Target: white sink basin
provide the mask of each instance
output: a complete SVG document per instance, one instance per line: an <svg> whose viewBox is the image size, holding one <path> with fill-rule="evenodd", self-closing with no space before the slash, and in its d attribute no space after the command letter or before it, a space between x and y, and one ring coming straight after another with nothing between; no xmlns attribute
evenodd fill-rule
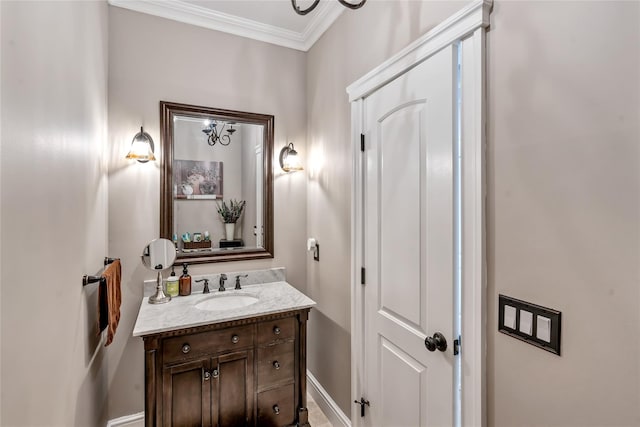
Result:
<svg viewBox="0 0 640 427"><path fill-rule="evenodd" d="M249 306L259 301L258 298L250 295L242 294L219 294L202 301L195 305L198 310L213 311L230 310Z"/></svg>

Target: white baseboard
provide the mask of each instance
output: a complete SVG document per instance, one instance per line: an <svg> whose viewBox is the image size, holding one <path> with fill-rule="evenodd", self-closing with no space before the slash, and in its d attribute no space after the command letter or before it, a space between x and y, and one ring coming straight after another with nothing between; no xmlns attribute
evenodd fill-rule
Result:
<svg viewBox="0 0 640 427"><path fill-rule="evenodd" d="M334 427L351 427L351 423L349 419L339 407L309 370L307 373L307 380L308 390L307 390L327 417ZM108 421L106 427L142 427L144 424L144 411L139 413L128 415Z"/></svg>
<svg viewBox="0 0 640 427"><path fill-rule="evenodd" d="M108 421L106 427L144 427L144 418L145 412L140 412L138 413L129 415L121 417Z"/></svg>
<svg viewBox="0 0 640 427"><path fill-rule="evenodd" d="M309 370L307 370L307 391L316 402L334 427L351 427L351 424L350 420L339 407Z"/></svg>

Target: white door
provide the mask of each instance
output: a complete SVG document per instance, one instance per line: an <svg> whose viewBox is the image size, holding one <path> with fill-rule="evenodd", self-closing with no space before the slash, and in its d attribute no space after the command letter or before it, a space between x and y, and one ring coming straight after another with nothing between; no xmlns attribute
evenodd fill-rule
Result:
<svg viewBox="0 0 640 427"><path fill-rule="evenodd" d="M454 424L454 329L454 228L454 159L456 91L456 46L449 45L417 66L366 97L363 103L365 144L363 174L363 257L366 275L364 290L364 358L363 392L369 404L363 426L450 426ZM434 336L437 331L447 340L447 350L428 351L424 339Z"/></svg>

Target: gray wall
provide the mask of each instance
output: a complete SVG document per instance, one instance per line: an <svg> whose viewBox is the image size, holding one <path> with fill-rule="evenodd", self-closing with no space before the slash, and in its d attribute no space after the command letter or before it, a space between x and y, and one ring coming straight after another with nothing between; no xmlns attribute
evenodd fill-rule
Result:
<svg viewBox="0 0 640 427"><path fill-rule="evenodd" d="M505 426L532 425L640 425L640 150L640 2L505 2L497 1L492 16L492 26L488 36L488 151L487 155L488 281L488 425ZM323 166L308 182L308 233L317 237L324 251L320 264L308 262L307 291L319 304L310 321L309 368L347 413L351 408L349 389L349 230L351 170L349 140L350 118L345 87L465 4L452 2L379 2L370 2L356 13L346 11L310 51L307 64L308 144L310 163L316 157ZM563 311L563 354L561 358L497 333L497 296L499 292Z"/></svg>
<svg viewBox="0 0 640 427"><path fill-rule="evenodd" d="M0 275L1 291L1 426L100 426L106 422L107 376L106 350L96 336L96 285L81 287L81 275L97 273L107 252L107 177L105 155L106 150L107 78L107 2L17 2L1 1L0 5L1 49L1 129L0 174L1 255L3 268Z"/></svg>
<svg viewBox="0 0 640 427"><path fill-rule="evenodd" d="M142 281L154 278L153 273L145 270L138 259L143 246L159 235L159 162L142 164L124 159L134 134L141 124L159 146L159 100L275 115L275 155L287 141L293 141L305 153L306 116L305 55L301 52L113 7L109 7L109 136L111 157L109 163L109 251L123 258L123 303L119 331L109 353L109 419L143 411L144 365L142 339L130 337L142 297ZM274 196L275 258L271 260L200 265L190 268L192 274L285 266L289 282L305 292L306 177L302 174L283 175L274 167Z"/></svg>
<svg viewBox="0 0 640 427"><path fill-rule="evenodd" d="M495 6L488 42L488 189L489 359L489 420L491 425L621 426L640 425L640 23L640 2L498 2ZM497 333L497 295L502 293L563 311L562 357L558 357Z"/></svg>

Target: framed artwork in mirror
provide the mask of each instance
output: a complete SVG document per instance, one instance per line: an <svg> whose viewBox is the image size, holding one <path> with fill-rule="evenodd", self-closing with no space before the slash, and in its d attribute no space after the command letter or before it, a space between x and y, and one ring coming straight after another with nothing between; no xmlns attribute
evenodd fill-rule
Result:
<svg viewBox="0 0 640 427"><path fill-rule="evenodd" d="M174 184L175 192L174 196L179 199L188 199L192 200L203 199L209 199L214 200L223 198L223 163L218 161L178 160L174 160Z"/></svg>
<svg viewBox="0 0 640 427"><path fill-rule="evenodd" d="M161 161L160 236L173 241L177 255L175 263L206 263L267 258L273 258L273 177L272 170L274 119L272 115L229 110L160 101L162 157ZM233 216L233 227L228 222L230 218L221 216L220 207L237 205L243 206L241 214Z"/></svg>

